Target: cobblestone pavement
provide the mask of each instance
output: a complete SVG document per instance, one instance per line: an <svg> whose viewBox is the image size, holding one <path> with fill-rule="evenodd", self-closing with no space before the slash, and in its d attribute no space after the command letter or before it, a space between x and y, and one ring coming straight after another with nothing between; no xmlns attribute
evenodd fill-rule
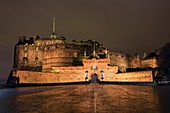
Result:
<svg viewBox="0 0 170 113"><path fill-rule="evenodd" d="M165 86L159 87L145 86L123 85L106 85L95 83L85 85L63 85L59 86L37 87L24 87L12 89L0 89L0 113L153 113L166 112L170 110L169 106L170 104L168 100L170 93L170 86L164 87Z"/></svg>

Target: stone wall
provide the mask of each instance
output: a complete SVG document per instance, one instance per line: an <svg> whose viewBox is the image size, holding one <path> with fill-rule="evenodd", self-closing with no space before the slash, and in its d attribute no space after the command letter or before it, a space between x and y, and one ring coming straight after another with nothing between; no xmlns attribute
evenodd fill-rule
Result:
<svg viewBox="0 0 170 113"><path fill-rule="evenodd" d="M69 73L68 70L65 71L61 72L57 74L58 73L51 73L39 72L23 71L17 71L16 76L17 77L19 77L19 84L24 83L61 83L74 82L78 82L85 81L85 75L83 70L78 71L76 70L69 70Z"/></svg>
<svg viewBox="0 0 170 113"><path fill-rule="evenodd" d="M126 72L126 68L129 68L130 66L129 59L126 57L128 56L122 53L120 53L114 52L116 53L111 52L110 55L110 65L113 66L118 66L119 70L122 72Z"/></svg>
<svg viewBox="0 0 170 113"><path fill-rule="evenodd" d="M32 67L42 65L43 57L43 49L44 48L33 45L18 45L16 49L18 50L16 50L17 52L16 59L19 59L16 61L19 61L15 64L18 64L18 67L22 67L24 63L24 57L29 59L27 59L27 64L25 65Z"/></svg>
<svg viewBox="0 0 170 113"><path fill-rule="evenodd" d="M27 66L30 67L42 66L44 71L45 70L48 69L54 66L71 66L73 61L73 57L76 53L79 57L80 56L84 55L84 51L86 50L86 54L89 55L91 54L92 50L92 45L88 43L87 42L83 44L84 43L68 43L62 40L48 38L46 39L35 39L35 40L31 38L29 40L25 37L20 37L19 41L15 46L15 53L14 62L14 67L16 67L20 69Z"/></svg>
<svg viewBox="0 0 170 113"><path fill-rule="evenodd" d="M83 65L85 71L88 71L89 75L89 77L93 76L94 73L98 75L99 78L101 78L101 72L105 74L112 73L117 73L118 71L118 67L116 66L108 66L108 59L98 59L92 58L94 59L84 59L83 62L84 67Z"/></svg>
<svg viewBox="0 0 170 113"><path fill-rule="evenodd" d="M60 83L77 82L81 82L85 81L85 71L83 68L79 67L80 68L75 69L77 68L70 69L72 68L66 68L62 70L60 68L60 72L58 73L51 73L41 72L23 71L19 70L14 74L14 78L15 77L19 78L19 84L26 83ZM153 82L153 80L152 71L143 71L139 72L133 72L123 73L115 74L111 72L107 72L105 73L103 81L116 82ZM98 77L101 81L101 77L99 74ZM90 81L91 77L89 74L89 79Z"/></svg>
<svg viewBox="0 0 170 113"><path fill-rule="evenodd" d="M142 69L143 68L148 68L149 67L154 68L158 67L156 58L151 59L141 60Z"/></svg>
<svg viewBox="0 0 170 113"><path fill-rule="evenodd" d="M153 82L153 80L152 71L142 71L138 72L129 72L125 73L113 74L112 73L105 75L104 79L103 81L118 82Z"/></svg>
<svg viewBox="0 0 170 113"><path fill-rule="evenodd" d="M76 51L75 49L65 48L54 48L56 49L52 49L46 50L46 53L44 55L43 66L43 70L45 70L54 66L71 66L73 61L73 58L74 54Z"/></svg>

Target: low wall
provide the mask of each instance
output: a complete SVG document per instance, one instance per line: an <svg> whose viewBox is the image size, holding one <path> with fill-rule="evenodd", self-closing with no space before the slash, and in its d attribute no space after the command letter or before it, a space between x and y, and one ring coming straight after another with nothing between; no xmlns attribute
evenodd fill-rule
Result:
<svg viewBox="0 0 170 113"><path fill-rule="evenodd" d="M153 82L153 80L152 71L142 71L140 72L130 72L124 73L114 74L110 74L104 76L106 77L104 77L103 81L118 82Z"/></svg>
<svg viewBox="0 0 170 113"><path fill-rule="evenodd" d="M84 71L76 71L72 70L71 72L67 73L68 72L64 73L58 73L60 74L52 73L39 72L23 71L17 71L17 72L16 76L19 77L19 84L24 83L57 83L72 82L78 82L85 81L85 78Z"/></svg>
<svg viewBox="0 0 170 113"><path fill-rule="evenodd" d="M81 82L85 81L85 75L84 70L69 70L61 71L59 74L55 73L39 72L25 71L18 70L14 76L19 78L19 84L24 83L58 83L75 82ZM140 72L131 72L115 74L113 73L109 73L105 74L103 81L116 82L153 82L153 80L152 71L142 71ZM101 78L100 75L99 78Z"/></svg>

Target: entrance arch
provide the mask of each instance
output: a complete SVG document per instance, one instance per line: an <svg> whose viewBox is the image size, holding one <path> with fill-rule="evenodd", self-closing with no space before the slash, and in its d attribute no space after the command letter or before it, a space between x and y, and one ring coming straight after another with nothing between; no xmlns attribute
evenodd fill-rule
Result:
<svg viewBox="0 0 170 113"><path fill-rule="evenodd" d="M98 75L95 73L91 75L91 83L98 83L99 82Z"/></svg>

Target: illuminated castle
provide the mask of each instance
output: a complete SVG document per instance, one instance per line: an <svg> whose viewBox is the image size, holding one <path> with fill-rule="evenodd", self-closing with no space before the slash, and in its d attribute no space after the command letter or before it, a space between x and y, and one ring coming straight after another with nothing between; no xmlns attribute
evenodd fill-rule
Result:
<svg viewBox="0 0 170 113"><path fill-rule="evenodd" d="M95 74L98 76L99 80L107 80L105 81L114 80L119 80L121 76L116 78L118 72L123 72L125 73L127 69L136 68L149 68L147 67L153 68L157 67L156 60L156 52L144 56L142 60L137 53L135 56L126 55L122 53L111 52L101 44L99 42L90 40L84 41L79 41L73 40L69 44L64 36L58 36L55 32L55 17L53 23L53 31L51 34L50 38L42 38L37 35L32 37L28 39L24 36L20 36L18 42L15 46L14 57L14 64L12 72L10 76L17 78L17 84L28 83L51 83L70 82L74 82L85 81L91 80L91 76ZM146 72L150 78L144 77L139 80L148 82L152 81L151 75ZM146 76L142 72L142 76ZM136 79L135 78L134 81L140 81Z"/></svg>

